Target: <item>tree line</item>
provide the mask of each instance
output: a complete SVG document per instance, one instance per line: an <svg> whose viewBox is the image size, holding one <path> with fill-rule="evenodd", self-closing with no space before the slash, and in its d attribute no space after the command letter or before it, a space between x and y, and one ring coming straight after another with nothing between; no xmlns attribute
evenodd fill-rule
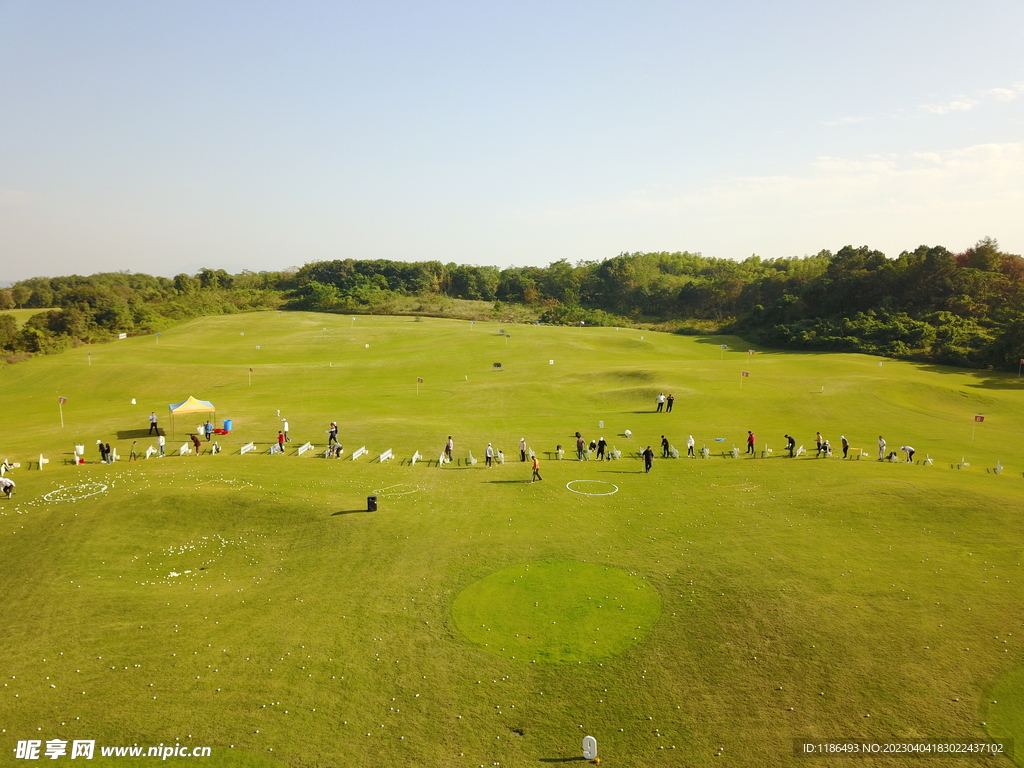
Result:
<svg viewBox="0 0 1024 768"><path fill-rule="evenodd" d="M1024 258L1000 251L997 241L987 238L959 254L940 246L923 246L891 258L864 245L798 258L728 260L688 252L624 253L606 260L571 263L563 259L544 267L497 268L431 261L413 262L344 259L309 263L296 271L230 274L209 269L171 279L123 273L26 280L0 292L0 310L15 307L59 307L30 319L19 332L0 315L0 346L8 351L48 352L71 344L101 341L117 333L145 333L194 316L272 308L328 312L391 312L401 297L446 298L486 303L497 318L507 304L531 308L538 321L553 324L640 325L682 332L721 331L779 348L860 352L971 367L1015 368L1024 353Z"/></svg>

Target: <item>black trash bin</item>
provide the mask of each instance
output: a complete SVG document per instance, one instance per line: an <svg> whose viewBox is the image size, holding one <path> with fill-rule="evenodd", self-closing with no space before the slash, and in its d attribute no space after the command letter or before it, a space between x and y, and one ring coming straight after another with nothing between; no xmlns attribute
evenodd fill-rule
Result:
<svg viewBox="0 0 1024 768"><path fill-rule="evenodd" d="M377 496L373 495L367 497L367 511L377 511Z"/></svg>

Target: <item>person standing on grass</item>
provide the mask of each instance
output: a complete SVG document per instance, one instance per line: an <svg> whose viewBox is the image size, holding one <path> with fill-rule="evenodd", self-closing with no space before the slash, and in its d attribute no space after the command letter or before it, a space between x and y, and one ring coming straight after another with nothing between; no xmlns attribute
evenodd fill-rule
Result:
<svg viewBox="0 0 1024 768"><path fill-rule="evenodd" d="M519 445L519 449L521 454L521 462L525 462L527 457L527 443L525 438L521 438Z"/></svg>
<svg viewBox="0 0 1024 768"><path fill-rule="evenodd" d="M494 450L491 443L488 443L485 452L485 466L488 468L492 467L493 464Z"/></svg>
<svg viewBox="0 0 1024 768"><path fill-rule="evenodd" d="M786 447L789 453L789 457L795 457L795 453L796 443L795 438L791 435L787 434L784 436L787 442Z"/></svg>
<svg viewBox="0 0 1024 768"><path fill-rule="evenodd" d="M649 473L653 465L654 453L650 445L642 452L642 457L644 461L644 472Z"/></svg>
<svg viewBox="0 0 1024 768"><path fill-rule="evenodd" d="M165 457L165 451L166 439L164 435L160 434L158 437L158 441L159 457Z"/></svg>
<svg viewBox="0 0 1024 768"><path fill-rule="evenodd" d="M133 441L132 444L129 458L129 462L138 460L137 445L137 441Z"/></svg>
<svg viewBox="0 0 1024 768"><path fill-rule="evenodd" d="M599 440L597 444L597 460L601 461L606 460L606 455L607 443L602 435Z"/></svg>
<svg viewBox="0 0 1024 768"><path fill-rule="evenodd" d="M450 463L453 459L454 444L453 437L449 435L446 443L444 451L447 461Z"/></svg>
<svg viewBox="0 0 1024 768"><path fill-rule="evenodd" d="M841 436L841 442L843 453L843 458L846 459L848 455L849 446L849 442L845 436Z"/></svg>
<svg viewBox="0 0 1024 768"><path fill-rule="evenodd" d="M534 482L542 480L539 471L539 460L535 453L532 460L532 477L531 482Z"/></svg>
<svg viewBox="0 0 1024 768"><path fill-rule="evenodd" d="M101 458L101 463L107 463L106 450L102 440L97 440L97 445Z"/></svg>
<svg viewBox="0 0 1024 768"><path fill-rule="evenodd" d="M695 458L695 441L692 435L689 435L687 441L687 456Z"/></svg>
<svg viewBox="0 0 1024 768"><path fill-rule="evenodd" d="M660 393L657 399L657 405L656 412L662 412L664 408L666 399L664 393Z"/></svg>
<svg viewBox="0 0 1024 768"><path fill-rule="evenodd" d="M6 498L10 499L14 492L16 484L9 478L4 476L0 478L0 490L2 490Z"/></svg>
<svg viewBox="0 0 1024 768"><path fill-rule="evenodd" d="M755 448L756 438L753 432L748 430L748 436L746 440L747 444L747 448L746 453L753 455L755 455Z"/></svg>
<svg viewBox="0 0 1024 768"><path fill-rule="evenodd" d="M883 461L885 459L886 443L883 436L879 435L878 440L878 451L879 461Z"/></svg>
<svg viewBox="0 0 1024 768"><path fill-rule="evenodd" d="M822 451L822 444L823 440L822 436L820 432L816 432L816 455L820 455Z"/></svg>
<svg viewBox="0 0 1024 768"><path fill-rule="evenodd" d="M211 421L208 418L204 425L204 432L206 440L210 442L214 428L214 427Z"/></svg>
<svg viewBox="0 0 1024 768"><path fill-rule="evenodd" d="M279 431L277 439L278 451L282 456L285 452L284 446L285 442L285 436L283 431Z"/></svg>
<svg viewBox="0 0 1024 768"><path fill-rule="evenodd" d="M157 417L154 411L150 413L149 419L150 425L148 434L151 435L155 432L159 435L159 430L157 424Z"/></svg>
<svg viewBox="0 0 1024 768"><path fill-rule="evenodd" d="M189 434L194 446L195 454L198 457L201 453L201 442L196 434Z"/></svg>
<svg viewBox="0 0 1024 768"><path fill-rule="evenodd" d="M674 398L673 394L668 394L666 401L666 405L665 412L669 413L673 411Z"/></svg>
<svg viewBox="0 0 1024 768"><path fill-rule="evenodd" d="M577 432L577 453L578 461L582 461L585 459L586 443L584 438Z"/></svg>
<svg viewBox="0 0 1024 768"><path fill-rule="evenodd" d="M666 436L662 434L661 438L662 454L662 458L669 458L670 455L669 450L670 447L669 442Z"/></svg>
<svg viewBox="0 0 1024 768"><path fill-rule="evenodd" d="M336 422L331 422L329 430L327 432L329 435L329 447L338 445L339 443L337 435L338 435L338 427Z"/></svg>

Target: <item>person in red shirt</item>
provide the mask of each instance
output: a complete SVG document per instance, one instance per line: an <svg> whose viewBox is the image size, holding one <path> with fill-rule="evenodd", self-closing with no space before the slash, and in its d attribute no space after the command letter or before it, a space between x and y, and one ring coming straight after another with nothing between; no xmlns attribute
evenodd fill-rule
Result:
<svg viewBox="0 0 1024 768"><path fill-rule="evenodd" d="M752 431L748 431L747 444L747 454L755 454L755 447L756 437Z"/></svg>
<svg viewBox="0 0 1024 768"><path fill-rule="evenodd" d="M284 455L285 449L284 451L285 437L283 431L279 431L277 440L278 444L278 452Z"/></svg>

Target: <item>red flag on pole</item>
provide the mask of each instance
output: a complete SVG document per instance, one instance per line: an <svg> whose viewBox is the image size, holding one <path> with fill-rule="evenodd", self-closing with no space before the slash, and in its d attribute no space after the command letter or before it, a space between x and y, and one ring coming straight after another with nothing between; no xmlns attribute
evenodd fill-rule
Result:
<svg viewBox="0 0 1024 768"><path fill-rule="evenodd" d="M976 422L984 422L985 418L983 415L975 415L974 420Z"/></svg>
<svg viewBox="0 0 1024 768"><path fill-rule="evenodd" d="M424 379L421 377L417 377L417 382L420 383L424 383Z"/></svg>
<svg viewBox="0 0 1024 768"><path fill-rule="evenodd" d="M741 372L743 377L749 377L749 372L747 371L743 371Z"/></svg>

